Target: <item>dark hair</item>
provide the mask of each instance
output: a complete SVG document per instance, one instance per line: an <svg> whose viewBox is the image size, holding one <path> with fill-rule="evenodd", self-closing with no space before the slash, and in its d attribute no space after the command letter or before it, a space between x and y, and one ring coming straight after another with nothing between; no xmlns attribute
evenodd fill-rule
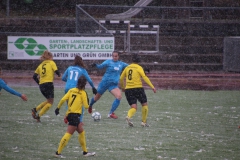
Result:
<svg viewBox="0 0 240 160"><path fill-rule="evenodd" d="M113 56L113 53L117 53L119 56L119 52L117 51L113 51L112 54Z"/></svg>
<svg viewBox="0 0 240 160"><path fill-rule="evenodd" d="M77 88L80 90L86 89L85 88L85 86L87 82L86 78L84 76L80 76L82 77L79 77L77 84Z"/></svg>
<svg viewBox="0 0 240 160"><path fill-rule="evenodd" d="M138 54L133 54L132 57L132 62L139 63L140 61L140 56L139 58Z"/></svg>
<svg viewBox="0 0 240 160"><path fill-rule="evenodd" d="M77 65L81 67L86 68L84 63L82 59L83 58L79 56L77 55L76 54L74 61L74 65Z"/></svg>

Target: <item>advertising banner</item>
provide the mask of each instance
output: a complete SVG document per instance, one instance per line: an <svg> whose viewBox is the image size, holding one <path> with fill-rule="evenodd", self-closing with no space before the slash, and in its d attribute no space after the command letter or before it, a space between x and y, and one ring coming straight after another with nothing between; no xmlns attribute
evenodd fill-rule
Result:
<svg viewBox="0 0 240 160"><path fill-rule="evenodd" d="M100 60L111 59L111 55L114 50L114 37L41 37L19 36L8 36L8 50L7 48L8 59L21 59L25 60L30 59L39 59L42 54L45 50L52 52L54 56L53 60L74 60L75 55L79 55L85 60Z"/></svg>

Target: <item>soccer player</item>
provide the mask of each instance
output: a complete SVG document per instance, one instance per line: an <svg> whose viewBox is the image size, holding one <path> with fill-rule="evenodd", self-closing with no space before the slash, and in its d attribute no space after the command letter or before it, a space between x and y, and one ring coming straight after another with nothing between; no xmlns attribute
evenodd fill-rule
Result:
<svg viewBox="0 0 240 160"><path fill-rule="evenodd" d="M69 89L74 88L77 86L77 82L80 76L81 78L82 74L87 80L89 84L90 84L92 88L93 94L96 94L97 92L97 91L91 79L88 74L88 73L85 68L86 68L84 63L81 57L77 55L74 60L74 64L73 66L69 66L66 70L62 76L62 81L66 82L65 87L65 94L67 93ZM84 107L82 107L82 113L80 117L80 123L83 124L82 122L83 122Z"/></svg>
<svg viewBox="0 0 240 160"><path fill-rule="evenodd" d="M129 126L133 127L133 123L129 119L136 113L137 109L137 101L141 102L142 108L142 119L141 126L145 127L149 127L149 125L145 122L147 122L148 110L147 97L143 88L141 78L151 87L154 93L156 93L156 89L155 88L149 79L145 74L143 68L139 65L140 59L137 54L134 54L132 58L132 64L125 68L120 77L120 86L123 92L125 91L125 95L128 102L131 108L129 110L127 115L126 120ZM126 76L126 86L124 89L124 79Z"/></svg>
<svg viewBox="0 0 240 160"><path fill-rule="evenodd" d="M5 81L4 80L0 78L0 91L3 89L8 92L21 98L22 100L27 101L27 96L24 94L22 94L9 87Z"/></svg>
<svg viewBox="0 0 240 160"><path fill-rule="evenodd" d="M78 141L82 148L84 157L85 156L94 156L96 152L88 152L86 145L85 132L79 120L82 113L82 106L84 106L87 110L89 107L87 94L84 89L87 81L85 77L81 76L78 80L77 82L77 86L76 87L69 90L62 98L58 104L57 108L55 110L55 114L57 115L59 114L59 110L64 102L67 101L68 105L68 109L66 113L66 119L68 123L67 131L60 141L58 149L55 155L55 157L60 158L65 158L65 157L61 155L63 149L67 144L74 132L77 131L79 135L78 136Z"/></svg>
<svg viewBox="0 0 240 160"><path fill-rule="evenodd" d="M46 50L45 50L41 57L40 56L41 63L37 68L34 73L33 78L38 85L40 90L43 95L47 100L41 103L35 108L32 109L32 117L38 121L36 122L40 122L40 117L46 113L49 110L53 103L54 99L54 86L53 82L54 78L54 74L55 72L58 76L59 77L61 76L55 63L53 60L53 56L52 53ZM38 115L37 114L38 111L40 111Z"/></svg>
<svg viewBox="0 0 240 160"><path fill-rule="evenodd" d="M112 55L112 59L106 60L101 64L100 65L96 64L91 65L100 69L106 68L106 71L102 78L102 79L98 86L97 93L91 100L90 103L88 111L90 113L92 113L92 107L95 102L99 100L106 90L108 90L116 99L113 101L112 106L109 112L108 117L109 118L117 119L118 117L114 112L118 107L120 103L121 97L122 99L121 91L118 87L119 79L121 73L126 66L128 66L129 65L119 60L119 54L117 51L113 51Z"/></svg>

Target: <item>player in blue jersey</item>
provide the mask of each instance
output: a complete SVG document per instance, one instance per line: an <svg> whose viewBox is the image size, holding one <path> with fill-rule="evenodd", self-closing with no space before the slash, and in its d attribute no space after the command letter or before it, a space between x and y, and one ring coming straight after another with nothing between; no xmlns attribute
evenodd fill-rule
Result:
<svg viewBox="0 0 240 160"><path fill-rule="evenodd" d="M101 64L94 64L91 66L96 67L99 69L106 69L106 71L102 78L101 82L100 82L97 90L97 94L91 99L88 111L90 113L92 113L92 107L94 103L100 99L100 98L104 93L107 90L116 98L112 104L111 110L110 111L108 115L108 119L109 118L117 119L118 118L116 114L113 112L116 110L120 103L120 101L122 97L121 91L118 87L118 86L120 75L123 70L128 64L121 61L119 61L119 54L117 51L113 51L112 55L112 59L106 60Z"/></svg>
<svg viewBox="0 0 240 160"><path fill-rule="evenodd" d="M62 76L62 79L65 83L66 81L65 88L65 94L67 93L69 89L76 88L79 77L84 76L92 88L93 94L96 94L97 92L97 91L91 79L88 74L88 73L85 68L86 68L81 57L77 55L74 60L74 64L73 66L69 66L66 70ZM80 117L80 123L83 124L82 122L83 120L84 107L82 107L82 113Z"/></svg>
<svg viewBox="0 0 240 160"><path fill-rule="evenodd" d="M24 94L22 94L9 87L6 82L2 79L0 77L0 91L3 89L8 92L21 98L23 99L21 100L27 101L27 96Z"/></svg>

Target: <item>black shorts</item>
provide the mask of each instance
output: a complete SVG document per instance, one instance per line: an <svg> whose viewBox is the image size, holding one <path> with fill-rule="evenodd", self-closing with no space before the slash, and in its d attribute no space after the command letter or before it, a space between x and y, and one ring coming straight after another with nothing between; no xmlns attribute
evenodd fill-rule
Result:
<svg viewBox="0 0 240 160"><path fill-rule="evenodd" d="M137 104L137 100L142 104L147 102L147 98L145 92L143 88L134 88L132 89L126 89L125 91L125 95L129 105L136 104Z"/></svg>
<svg viewBox="0 0 240 160"><path fill-rule="evenodd" d="M54 87L53 82L49 82L41 84L39 86L41 92L44 96L46 99L53 98L54 98Z"/></svg>
<svg viewBox="0 0 240 160"><path fill-rule="evenodd" d="M80 121L80 115L82 114L73 113L69 113L67 117L68 122L68 126L69 125L77 127L79 125Z"/></svg>

